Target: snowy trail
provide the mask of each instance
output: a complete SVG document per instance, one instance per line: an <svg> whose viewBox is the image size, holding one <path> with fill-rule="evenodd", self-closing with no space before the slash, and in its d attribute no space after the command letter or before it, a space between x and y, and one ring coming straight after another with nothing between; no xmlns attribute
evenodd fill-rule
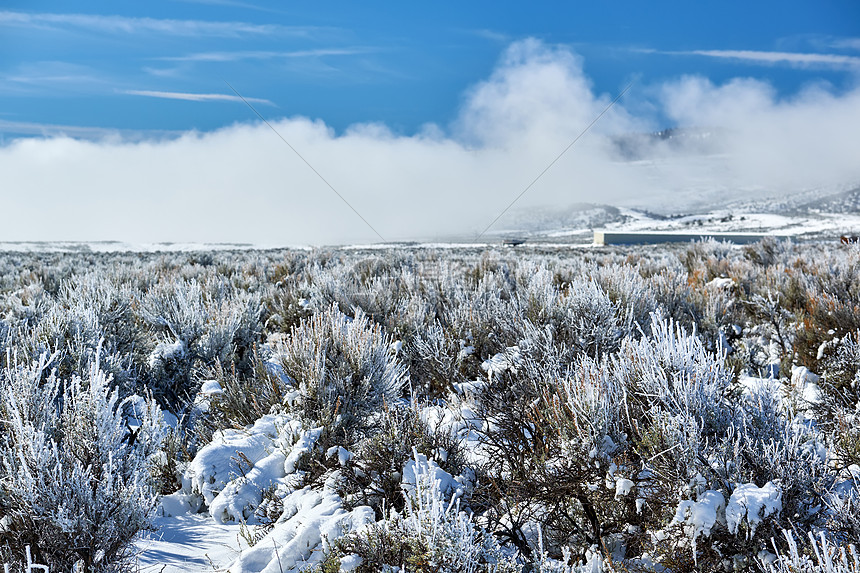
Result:
<svg viewBox="0 0 860 573"><path fill-rule="evenodd" d="M217 571L225 570L238 556L239 550L247 547L246 543L239 537L239 525L218 525L209 515L199 514L155 519L159 530L135 542L138 552L137 565L141 573L167 573Z"/></svg>

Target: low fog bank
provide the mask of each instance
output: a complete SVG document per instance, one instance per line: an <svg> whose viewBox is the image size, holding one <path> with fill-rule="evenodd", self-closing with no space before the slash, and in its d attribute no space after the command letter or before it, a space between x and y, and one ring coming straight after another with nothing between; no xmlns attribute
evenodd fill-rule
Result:
<svg viewBox="0 0 860 573"><path fill-rule="evenodd" d="M127 141L118 138L92 141L65 137L18 139L0 149L0 170L4 175L4 218L0 240L83 240L237 242L275 244L326 244L375 241L379 239L265 124L248 122L207 133L190 132L174 139ZM638 84L523 197L517 208L588 203L614 204L669 211L722 202L860 182L860 88L838 94L819 84L782 99L767 82L741 78L717 86L704 77L683 77L661 86ZM491 76L467 91L457 120L448 126L427 125L419 134L400 135L379 124L357 125L338 135L322 121L298 117L271 120L276 128L387 241L473 235L483 230L609 103L615 94L597 94L583 71L582 59L568 49L528 39L509 46ZM653 118L662 115L678 126L692 127L697 142L670 137L633 137L666 128Z"/></svg>

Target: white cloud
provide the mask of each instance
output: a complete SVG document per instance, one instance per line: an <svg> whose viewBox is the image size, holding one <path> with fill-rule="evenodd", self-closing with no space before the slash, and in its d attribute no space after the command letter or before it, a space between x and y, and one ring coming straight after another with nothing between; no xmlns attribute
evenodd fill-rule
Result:
<svg viewBox="0 0 860 573"><path fill-rule="evenodd" d="M252 10L261 12L281 14L288 14L288 12L275 8L267 6L263 6L251 3L233 0L173 0L187 3L208 5L217 6L221 6L246 10Z"/></svg>
<svg viewBox="0 0 860 573"><path fill-rule="evenodd" d="M38 88L61 89L71 88L85 93L104 89L107 80L100 75L98 71L88 66L69 62L57 61L36 61L24 63L7 72L0 79L0 90L7 91Z"/></svg>
<svg viewBox="0 0 860 573"><path fill-rule="evenodd" d="M782 100L777 98L772 87L764 82L748 79L736 79L718 87L702 77L687 77L663 87L663 100L667 114L681 124L692 125L718 126L726 131L724 147L730 155L726 162L733 177L745 186L788 191L811 187L837 185L841 183L860 184L860 146L855 135L860 129L860 88L839 96L818 87L810 87L791 98Z"/></svg>
<svg viewBox="0 0 860 573"><path fill-rule="evenodd" d="M831 45L836 48L853 50L860 51L860 37L854 37L850 38L842 38L834 40Z"/></svg>
<svg viewBox="0 0 860 573"><path fill-rule="evenodd" d="M494 30L484 28L484 29L465 30L466 33L492 42L503 43L510 42L510 35Z"/></svg>
<svg viewBox="0 0 860 573"><path fill-rule="evenodd" d="M218 101L229 102L243 102L243 99L235 95L212 93L193 93L162 91L146 90L125 90L120 93L132 95L158 98L165 99L170 99L200 102ZM260 103L274 106L275 104L269 100L259 98L245 97L244 101L255 103Z"/></svg>
<svg viewBox="0 0 860 573"><path fill-rule="evenodd" d="M782 63L800 67L830 67L842 69L860 68L860 57L837 54L785 52L772 51L736 50L694 50L683 52L670 52L677 54L705 56L713 58L737 60L765 64L773 64Z"/></svg>
<svg viewBox="0 0 860 573"><path fill-rule="evenodd" d="M17 135L35 135L47 137L53 137L62 136L79 139L100 140L111 140L119 143L133 141L181 136L182 132L166 130L134 130L109 128L90 126L78 126L5 120L0 119L0 134Z"/></svg>
<svg viewBox="0 0 860 573"><path fill-rule="evenodd" d="M286 35L308 37L319 31L316 27L294 27L270 24L257 24L242 22L160 19L144 17L139 18L111 15L38 13L8 11L0 11L0 26L49 29L72 28L95 30L107 33L135 34L148 33L187 37L199 37L203 36L216 37L265 36Z"/></svg>
<svg viewBox="0 0 860 573"><path fill-rule="evenodd" d="M225 6L250 9L264 11L271 11L270 9L264 8L254 4L231 0L179 0L181 1L191 3L211 5L221 6Z"/></svg>
<svg viewBox="0 0 860 573"><path fill-rule="evenodd" d="M46 240L205 241L310 244L377 240L376 236L263 123L233 125L211 133L190 133L169 140L121 141L87 141L65 137L17 140L0 149L0 170L4 175L4 212L17 213L0 227L0 240ZM480 233L607 104L615 94L596 94L577 54L531 40L512 44L490 77L467 92L458 117L450 126L429 125L420 134L400 135L379 124L356 125L339 135L324 123L303 118L269 118L276 129L388 240ZM648 87L634 88L524 196L517 206L564 205L582 201L682 210L699 201L718 201L860 181L856 133L860 133L860 89L839 95L814 87L782 100L767 83L740 79L718 86L701 77L686 77L659 87L657 99L640 108L656 107L680 124L714 130L712 155L691 154L663 142L643 144L643 161L627 161L620 157L611 136L665 128L627 110L626 98L644 98Z"/></svg>
<svg viewBox="0 0 860 573"><path fill-rule="evenodd" d="M158 59L165 61L188 62L231 62L249 60L260 60L327 57L332 56L350 56L368 53L375 50L368 48L320 48L316 49L285 51L243 51L221 52L202 52L179 56L163 57Z"/></svg>

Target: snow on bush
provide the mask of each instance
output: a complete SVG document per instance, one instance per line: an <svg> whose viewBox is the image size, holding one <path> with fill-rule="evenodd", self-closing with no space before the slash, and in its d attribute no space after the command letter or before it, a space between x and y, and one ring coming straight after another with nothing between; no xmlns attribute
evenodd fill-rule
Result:
<svg viewBox="0 0 860 573"><path fill-rule="evenodd" d="M257 523L255 513L263 501L265 491L277 489L288 493L300 485L304 472L296 468L314 449L323 428L304 429L302 422L285 414L270 414L261 418L251 426L241 430L230 429L217 432L211 442L200 450L184 472L182 489L171 496L162 505L163 513L181 513L207 506L211 517L218 523Z"/></svg>
<svg viewBox="0 0 860 573"><path fill-rule="evenodd" d="M245 551L227 570L231 573L287 573L291 571L307 571L323 561L326 547L341 536L352 533L373 522L373 509L364 506L347 511L343 508L341 499L337 494L326 488L321 491L305 487L289 494L283 500L283 512L270 531L251 548Z"/></svg>
<svg viewBox="0 0 860 573"><path fill-rule="evenodd" d="M267 415L260 419L251 427L245 430L225 430L216 434L211 442L200 450L185 471L183 479L183 491L188 494L200 495L206 505L211 505L227 484L246 470L253 468L259 462L270 455L276 446L276 441L282 428L289 424L289 419L280 415Z"/></svg>
<svg viewBox="0 0 860 573"><path fill-rule="evenodd" d="M510 371L515 375L522 359L519 347L514 346L505 349L505 351L498 353L484 361L481 365L482 369L486 372L490 383L492 383L494 376Z"/></svg>
<svg viewBox="0 0 860 573"><path fill-rule="evenodd" d="M537 527L538 535L536 546L532 548L531 568L536 573L602 573L607 570L612 571L612 562L604 557L600 550L595 547L587 549L582 560L575 559L569 547L563 547L560 558L552 558L545 548L543 542L543 537L540 531L540 527Z"/></svg>
<svg viewBox="0 0 860 573"><path fill-rule="evenodd" d="M150 402L138 413L137 428L131 430L123 411L128 401L121 400L109 377L99 368L98 349L85 378L74 376L69 380L62 380L48 367L56 358L42 355L37 362L19 364L13 357L0 378L0 412L5 425L0 450L0 493L2 520L0 532L0 551L5 559L22 561L24 546L30 546L36 559L58 571L70 571L77 563L89 571L107 571L128 563L132 541L139 531L150 527L156 501L149 482L149 459L161 441L160 411Z"/></svg>
<svg viewBox="0 0 860 573"><path fill-rule="evenodd" d="M428 565L439 571L460 571L468 573L484 570L500 572L520 570L515 555L503 550L492 536L478 527L470 516L460 510L460 498L463 489L455 486L458 482L452 476L424 457L416 453L414 461L410 461L404 468L404 490L407 500L401 526L406 536L414 539L426 552L425 559ZM410 477L415 479L414 484L407 482Z"/></svg>
<svg viewBox="0 0 860 573"><path fill-rule="evenodd" d="M689 539L694 561L698 559L697 546L700 538L709 538L716 528L725 528L733 535L741 534L741 525L745 530L746 539L753 537L757 528L762 521L779 513L782 509L781 498L782 493L775 484L769 482L760 488L751 483L736 485L727 503L722 493L718 491L709 490L699 494L696 500L682 500L677 506L674 517L669 527L680 526L684 536ZM658 543L667 537L666 532L657 532L654 536Z"/></svg>
<svg viewBox="0 0 860 573"><path fill-rule="evenodd" d="M724 397L731 378L722 366L721 356L706 351L698 338L654 316L651 336L639 340L625 339L617 354L599 359L583 355L573 363L525 360L511 376L491 385L480 395L478 417L487 420L480 446L489 481L506 493L507 498L497 499L485 516L523 552L534 541L533 534L523 530L526 523L538 522L550 553L572 548L581 558L589 547L610 541L616 545L624 539L636 540L642 524L664 525L666 505L677 503L678 490L702 472L703 440L720 435L733 419Z"/></svg>
<svg viewBox="0 0 860 573"><path fill-rule="evenodd" d="M425 457L417 454L403 468L403 491L406 501L403 513L392 512L387 519L369 524L360 530L342 537L330 546L322 566L322 571L339 571L345 562L356 571L376 571L402 567L406 570L423 572L468 573L488 572L507 573L519 572L521 568L516 552L503 550L492 535L478 526L469 514L461 510L458 483L453 476Z"/></svg>
<svg viewBox="0 0 860 573"><path fill-rule="evenodd" d="M537 267L527 274L528 278L525 287L518 297L523 308L523 317L539 328L550 330L554 339L579 353L595 356L614 351L623 337L631 331L632 317L622 295L618 297L619 304L614 303L597 281L577 277L562 287L555 282L553 273L545 267Z"/></svg>
<svg viewBox="0 0 860 573"><path fill-rule="evenodd" d="M440 469L459 475L469 471L464 462L465 449L457 437L451 435L448 430L435 422L428 422L417 404L396 404L386 406L382 411L375 431L350 451L340 446L332 446L327 453L327 463L333 482L337 484L338 491L348 506L365 505L372 506L379 519L392 510L401 510L405 502L402 492L404 465L408 473L410 467L408 463L416 454L433 463ZM459 485L465 493L468 480L464 476ZM338 455L337 464L331 454L336 451Z"/></svg>
<svg viewBox="0 0 860 573"><path fill-rule="evenodd" d="M696 501L684 500L679 503L671 524L677 524L681 525L684 535L690 539L694 560L696 556L696 545L699 537L709 537L713 528L719 523L726 524L726 504L724 496L720 492L709 490L700 495Z"/></svg>
<svg viewBox="0 0 860 573"><path fill-rule="evenodd" d="M470 483L466 477L461 475L456 478L444 470L433 460L424 455L414 451L413 458L404 465L402 472L402 480L401 487L407 500L415 498L418 494L418 487L427 487L433 490L430 494L435 498L446 500L461 500L465 494L470 494L474 484Z"/></svg>
<svg viewBox="0 0 860 573"><path fill-rule="evenodd" d="M221 281L213 280L204 285L194 279L173 284L160 284L143 295L140 305L140 316L153 330L157 341L147 358L149 389L169 408L180 409L192 400L197 390L196 381L192 374L195 367L226 363L232 354L241 367L241 359L246 355L250 356L251 350L258 338L262 308L259 294L240 290Z"/></svg>
<svg viewBox="0 0 860 573"><path fill-rule="evenodd" d="M637 341L628 341L613 360L613 369L624 382L626 387L647 405L658 407L672 413L688 413L694 417L704 419L715 429L725 425L726 419L724 404L725 393L731 380L731 376L724 366L723 356L707 350L695 332L688 332L675 325L671 320L660 320L654 315L652 319L650 336Z"/></svg>
<svg viewBox="0 0 860 573"><path fill-rule="evenodd" d="M782 492L773 482L769 482L760 488L753 484L740 484L733 491L725 509L725 516L727 527L732 534L737 534L742 524L748 528L747 537L752 537L761 521L771 516L779 513L782 509Z"/></svg>

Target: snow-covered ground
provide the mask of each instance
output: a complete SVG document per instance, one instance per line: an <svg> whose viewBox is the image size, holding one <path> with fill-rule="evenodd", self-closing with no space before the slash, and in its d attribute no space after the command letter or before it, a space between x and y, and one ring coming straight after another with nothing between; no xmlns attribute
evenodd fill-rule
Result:
<svg viewBox="0 0 860 573"><path fill-rule="evenodd" d="M158 531L146 534L137 541L136 548L138 552L137 563L141 573L176 573L223 570L230 566L240 555L240 551L247 548L247 543L241 536L241 526L237 524L218 524L206 513L200 514L188 514L172 517L160 517L155 520Z"/></svg>
<svg viewBox="0 0 860 573"><path fill-rule="evenodd" d="M726 210L715 211L703 214L691 215L663 219L650 217L646 214L631 210L623 210L629 217L628 221L606 225L606 229L616 231L646 231L663 232L667 231L688 232L755 232L770 233L778 236L809 237L831 234L837 237L842 234L854 234L860 231L860 214L824 213L797 215L790 215L760 212L738 213Z"/></svg>
<svg viewBox="0 0 860 573"><path fill-rule="evenodd" d="M274 245L243 243L208 243L186 242L141 243L117 241L0 241L0 252L38 253L42 252L95 253L169 253L192 252L233 251L262 250L287 248L294 249L309 249L305 246Z"/></svg>

